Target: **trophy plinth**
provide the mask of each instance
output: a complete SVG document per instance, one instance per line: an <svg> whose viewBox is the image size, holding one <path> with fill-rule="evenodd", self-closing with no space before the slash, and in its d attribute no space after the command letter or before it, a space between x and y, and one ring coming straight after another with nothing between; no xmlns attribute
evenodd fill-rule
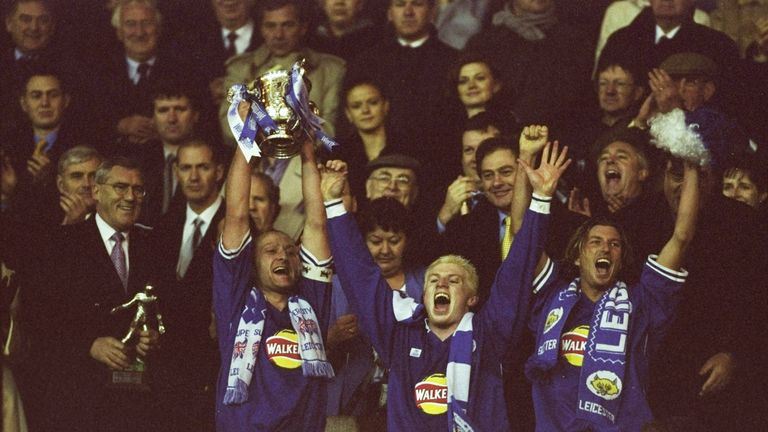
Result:
<svg viewBox="0 0 768 432"><path fill-rule="evenodd" d="M109 378L106 385L110 388L124 390L145 392L150 390L150 384L147 372L148 367L146 360L137 352L136 348L140 332L150 330L149 319L153 318L158 326L157 330L159 334L163 334L165 330L161 315L157 307L157 297L152 295L153 287L148 284L144 290L135 294L131 300L112 309L110 313L113 315L135 307L136 311L127 334L120 340L124 345L131 364L129 368L122 370L110 370Z"/></svg>

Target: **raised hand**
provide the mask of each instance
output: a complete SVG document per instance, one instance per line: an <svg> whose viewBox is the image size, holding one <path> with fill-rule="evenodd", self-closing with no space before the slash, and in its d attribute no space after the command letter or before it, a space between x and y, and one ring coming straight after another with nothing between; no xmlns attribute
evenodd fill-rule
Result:
<svg viewBox="0 0 768 432"><path fill-rule="evenodd" d="M591 217L591 211L588 197L581 197L578 188L574 188L570 191L568 203L568 207L569 211L588 217Z"/></svg>
<svg viewBox="0 0 768 432"><path fill-rule="evenodd" d="M444 203L440 210L438 217L443 224L447 224L451 219L460 213L462 204L471 198L473 194L477 192L478 188L476 181L470 177L466 176L459 176L447 189Z"/></svg>
<svg viewBox="0 0 768 432"><path fill-rule="evenodd" d="M566 145L559 153L559 144L556 140L553 144L547 143L543 151L541 161L539 168L535 170L524 160L518 158L518 162L522 166L532 186L535 193L545 196L553 196L559 179L573 160L565 158L569 149Z"/></svg>
<svg viewBox="0 0 768 432"><path fill-rule="evenodd" d="M76 223L84 220L89 211L88 206L81 196L74 194L65 193L60 196L60 207L65 213L62 225L67 225Z"/></svg>
<svg viewBox="0 0 768 432"><path fill-rule="evenodd" d="M321 175L321 183L320 185L323 198L326 201L342 197L347 176L347 166L346 162L339 160L329 160L323 168L323 166L319 167Z"/></svg>
<svg viewBox="0 0 768 432"><path fill-rule="evenodd" d="M660 112L665 113L677 108L682 107L682 101L680 93L681 86L684 86L684 80L677 85L666 71L657 68L649 72L649 85L652 91L655 102Z"/></svg>
<svg viewBox="0 0 768 432"><path fill-rule="evenodd" d="M544 125L532 125L524 127L519 139L520 158L532 161L534 156L547 144L548 134L548 127Z"/></svg>

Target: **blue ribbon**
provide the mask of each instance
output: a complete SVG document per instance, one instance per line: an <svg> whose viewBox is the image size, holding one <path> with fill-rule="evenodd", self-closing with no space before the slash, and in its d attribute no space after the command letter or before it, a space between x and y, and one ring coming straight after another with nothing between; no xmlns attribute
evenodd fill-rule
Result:
<svg viewBox="0 0 768 432"><path fill-rule="evenodd" d="M314 135L319 140L329 152L338 144L335 140L323 132L321 124L325 121L315 114L309 107L309 101L308 92L302 76L300 63L296 62L292 67L289 83L289 88L287 94L287 103L299 117L304 132L309 136Z"/></svg>

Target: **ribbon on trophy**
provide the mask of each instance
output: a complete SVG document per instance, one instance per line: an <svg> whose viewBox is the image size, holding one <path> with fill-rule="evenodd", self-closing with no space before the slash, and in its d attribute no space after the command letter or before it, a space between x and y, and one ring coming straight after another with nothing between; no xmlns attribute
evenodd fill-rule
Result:
<svg viewBox="0 0 768 432"><path fill-rule="evenodd" d="M258 130L262 130L269 134L278 127L259 100L258 93L255 98L249 95L245 86L241 84L234 84L229 91L229 96L230 106L227 116L229 126L248 162L251 157L260 157L261 151L255 141ZM251 102L251 108L246 117L245 122L241 119L238 111L239 103L243 101ZM253 90L258 92L258 88Z"/></svg>
<svg viewBox="0 0 768 432"><path fill-rule="evenodd" d="M295 63L292 67L290 78L290 84L287 93L287 101L289 105L300 118L302 127L305 133L309 136L315 136L323 145L330 152L338 143L323 132L321 124L325 121L320 117L311 109L306 85L303 78L302 67L303 60Z"/></svg>

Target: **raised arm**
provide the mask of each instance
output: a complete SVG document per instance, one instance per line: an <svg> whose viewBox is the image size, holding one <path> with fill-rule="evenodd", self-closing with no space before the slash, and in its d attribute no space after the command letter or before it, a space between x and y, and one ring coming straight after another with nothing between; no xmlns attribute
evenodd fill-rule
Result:
<svg viewBox="0 0 768 432"><path fill-rule="evenodd" d="M302 245L316 258L322 261L328 259L330 255L326 223L326 217L320 183L321 179L316 160L313 139L308 139L303 143L301 152L302 164L302 191L306 216L302 239Z"/></svg>
<svg viewBox="0 0 768 432"><path fill-rule="evenodd" d="M658 256L657 263L671 270L680 270L688 246L692 240L694 235L698 217L700 195L699 174L698 167L687 161L684 164L684 175L680 198L674 230L672 236L662 249Z"/></svg>
<svg viewBox="0 0 768 432"><path fill-rule="evenodd" d="M249 228L249 223L248 202L250 191L250 167L241 150L237 148L233 157L226 183L226 211L224 221L222 236L222 242L225 249L232 250L237 249L240 245Z"/></svg>
<svg viewBox="0 0 768 432"><path fill-rule="evenodd" d="M548 127L541 125L531 125L525 127L520 135L519 142L519 159L532 166L537 155L547 143L548 135ZM516 173L511 213L513 224L513 232L517 233L521 227L524 214L529 205L530 201L531 187L529 183L524 169L519 166Z"/></svg>

